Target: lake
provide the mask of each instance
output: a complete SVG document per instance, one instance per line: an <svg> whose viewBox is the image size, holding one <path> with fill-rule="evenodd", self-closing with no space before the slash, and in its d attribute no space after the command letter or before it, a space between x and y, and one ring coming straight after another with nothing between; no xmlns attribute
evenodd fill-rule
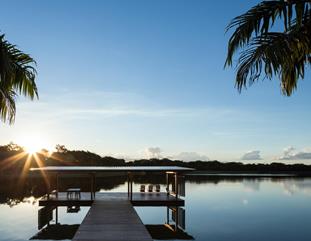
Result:
<svg viewBox="0 0 311 241"><path fill-rule="evenodd" d="M185 219L185 232L195 240L200 241L208 240L209 241L250 240L254 241L258 240L309 241L311 236L311 178L275 177L249 177L191 176L186 178ZM36 189L41 184L37 181L26 182L22 189L16 188L19 183L16 179L1 179L0 186L0 240L28 240L36 237L38 230L38 199L45 191ZM149 225L164 224L167 220L167 210L163 207L137 207L136 209L144 224ZM65 227L71 227L73 233L81 222L88 211L88 207L82 207L78 213L67 213L67 208L63 207L59 209L58 220ZM126 180L121 178L112 182L98 182L97 191L127 191ZM134 190L139 190L140 183L156 183L155 179L145 180L141 178L134 183Z"/></svg>

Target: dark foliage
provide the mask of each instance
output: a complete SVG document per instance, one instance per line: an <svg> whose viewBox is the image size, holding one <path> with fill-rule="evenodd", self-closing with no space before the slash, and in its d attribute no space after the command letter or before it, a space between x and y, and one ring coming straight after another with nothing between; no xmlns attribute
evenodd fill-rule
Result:
<svg viewBox="0 0 311 241"><path fill-rule="evenodd" d="M67 150L64 146L58 151L54 152L50 155L48 155L47 151L43 150L34 156L28 156L21 147L11 142L9 145L4 146L0 146L0 173L3 175L20 174L25 168L25 163L28 162L27 171L31 167L37 167L41 164L47 166L66 166L70 165L85 166L180 166L193 168L198 171L213 172L224 172L228 173L232 172L245 173L286 173L307 174L311 173L311 165L275 163L267 164L260 163L256 164L244 164L240 162L198 161L185 162L181 160L171 160L166 158L162 159L143 159L127 162L125 160L107 156L103 157L94 153L88 151L74 150Z"/></svg>

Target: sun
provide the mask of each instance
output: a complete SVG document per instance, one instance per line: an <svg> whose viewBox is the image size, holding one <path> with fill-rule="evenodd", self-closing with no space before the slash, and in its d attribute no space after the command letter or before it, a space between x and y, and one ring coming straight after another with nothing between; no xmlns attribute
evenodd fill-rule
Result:
<svg viewBox="0 0 311 241"><path fill-rule="evenodd" d="M41 144L39 139L31 137L28 137L27 140L23 146L24 147L26 152L29 154L35 154L35 153L40 151L42 148Z"/></svg>
<svg viewBox="0 0 311 241"><path fill-rule="evenodd" d="M45 146L45 143L44 138L43 138L39 135L31 134L27 134L29 135L22 136L19 140L20 145L24 148L25 152L26 152L31 155L41 151Z"/></svg>

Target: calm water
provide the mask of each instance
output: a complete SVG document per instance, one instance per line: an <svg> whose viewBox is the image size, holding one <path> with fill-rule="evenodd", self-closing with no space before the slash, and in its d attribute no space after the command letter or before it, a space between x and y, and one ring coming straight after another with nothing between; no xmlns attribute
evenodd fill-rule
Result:
<svg viewBox="0 0 311 241"><path fill-rule="evenodd" d="M196 240L221 241L237 240L242 241L256 240L311 241L311 178L303 178L232 178L193 177L186 181L186 232ZM22 202L17 198L12 198L6 193L0 192L0 240L28 240L39 232L37 228L38 223L37 216L38 206L37 199L31 196L22 197ZM136 209L144 224L164 224L166 220L166 208L150 207ZM65 208L59 208L59 223L64 224L80 224L89 208L82 208L79 213L67 213ZM127 191L126 183L120 183L111 188L104 187L101 191ZM4 183L0 181L0 190L3 190ZM138 190L139 184L135 184L133 190Z"/></svg>

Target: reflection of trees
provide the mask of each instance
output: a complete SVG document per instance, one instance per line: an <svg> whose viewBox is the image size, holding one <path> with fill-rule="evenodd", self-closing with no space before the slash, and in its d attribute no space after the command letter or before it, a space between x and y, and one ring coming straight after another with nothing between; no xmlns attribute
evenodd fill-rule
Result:
<svg viewBox="0 0 311 241"><path fill-rule="evenodd" d="M11 206L13 206L23 202L35 203L36 200L46 194L49 189L43 177L39 173L35 173L22 179L15 177L0 177L0 203L5 203ZM311 178L283 177L252 177L230 176L198 176L190 175L185 177L185 181L189 183L202 184L236 183L242 183L246 188L250 188L252 190L259 190L261 181L266 181L274 183L280 183L288 193L299 192L311 193ZM111 190L116 188L121 185L125 184L127 180L127 175L124 173L101 173L96 176L96 190L99 191L100 189L107 190ZM79 175L69 174L67 175L60 175L59 180L59 190L64 191L70 187L79 187L86 192L91 190L91 180L89 175ZM133 178L134 183L139 184L166 184L166 178L164 174L149 174L145 175L141 174L136 174ZM50 190L56 189L56 175L49 175ZM169 182L173 182L172 178Z"/></svg>
<svg viewBox="0 0 311 241"><path fill-rule="evenodd" d="M22 179L14 177L10 178L11 177L5 177L0 179L0 203L5 203L11 206L17 205L18 204L22 202L31 202L36 201L28 198L32 197L37 198L41 196L40 193L36 192L35 190L37 186L45 187L44 179L40 178L30 178ZM46 188L42 188L42 191L46 190Z"/></svg>
<svg viewBox="0 0 311 241"><path fill-rule="evenodd" d="M39 175L32 175L21 179L17 177L6 177L0 178L0 203L5 203L11 206L17 205L22 202L31 202L30 196L34 198L33 202L47 193L49 189L43 177ZM59 190L64 191L70 187L80 187L84 191L91 191L91 181L90 176L86 175L74 175L61 175L59 178ZM127 182L127 175L123 173L119 175L101 175L96 177L96 190L98 191L101 189L107 190L111 190ZM137 175L133 177L135 183L151 183L155 184L157 183L164 184L166 179L165 180L165 175ZM56 188L56 175L49 175L50 191Z"/></svg>
<svg viewBox="0 0 311 241"><path fill-rule="evenodd" d="M291 179L286 181L281 181L280 183L284 190L285 194L292 195L296 193L303 193L307 195L311 195L311 179L309 178L301 178L297 179Z"/></svg>
<svg viewBox="0 0 311 241"><path fill-rule="evenodd" d="M216 184L224 182L237 183L250 181L250 180L255 182L256 181L263 180L263 178L253 177L232 176L216 176L192 175L188 175L187 177L186 175L186 180L191 183L202 184L207 183Z"/></svg>
<svg viewBox="0 0 311 241"><path fill-rule="evenodd" d="M272 177L244 176L231 176L211 175L213 176L205 175L186 175L186 180L191 183L195 183L199 184L210 183L217 184L223 182L228 182L233 183L237 182L239 183L243 182L247 184L251 183L255 183L265 181L277 182L281 182L289 180L304 180L304 178L302 177L298 177L292 176L293 177L288 176Z"/></svg>
<svg viewBox="0 0 311 241"><path fill-rule="evenodd" d="M259 191L260 189L260 185L261 181L257 179L251 179L245 180L245 178L242 182L246 190L255 191Z"/></svg>

